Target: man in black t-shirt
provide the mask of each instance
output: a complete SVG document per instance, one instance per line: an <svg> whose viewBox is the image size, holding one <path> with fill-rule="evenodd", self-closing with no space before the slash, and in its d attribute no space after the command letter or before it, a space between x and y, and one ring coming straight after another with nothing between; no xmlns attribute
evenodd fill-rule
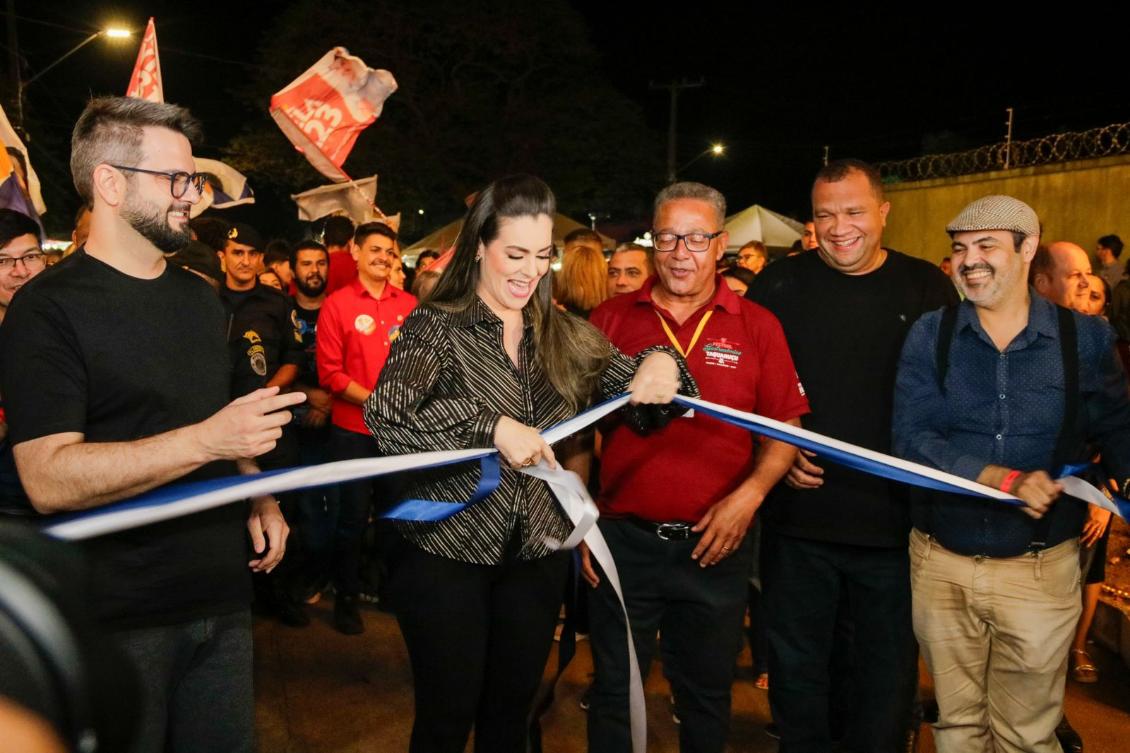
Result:
<svg viewBox="0 0 1130 753"><path fill-rule="evenodd" d="M189 240L188 211L199 198L203 177L196 174L189 140L199 136L199 123L182 107L125 98L100 98L90 102L73 130L71 165L75 186L92 209L90 236L84 248L28 283L13 301L0 333L0 385L9 405L9 429L18 470L32 504L41 513L71 512L101 506L179 481L200 480L258 470L252 459L272 449L289 412L304 397L260 390L229 403L230 374L224 338L224 314L214 292L194 274L164 261ZM273 498L261 496L246 506L230 505L86 541L99 618L134 662L144 693L137 751L190 750L251 751L253 727L248 569L267 572L281 560L288 530ZM247 533L256 553L248 564Z"/></svg>
<svg viewBox="0 0 1130 753"><path fill-rule="evenodd" d="M785 481L771 492L762 511L761 571L769 636L771 709L781 735L781 751L828 751L841 735L847 750L888 751L903 749L916 678L916 650L911 621L908 551L909 517L904 491L892 483L835 465L801 452ZM881 234L889 208L877 170L863 162L843 159L819 171L812 192L817 250L768 265L746 294L779 318L813 412L802 419L805 428L889 454L894 381L901 345L912 323L922 314L957 300L953 286L933 264L881 247ZM850 704L842 708L831 709L848 696Z"/></svg>
<svg viewBox="0 0 1130 753"><path fill-rule="evenodd" d="M330 455L332 395L318 384L316 357L317 322L322 305L325 300L329 261L326 247L315 241L301 241L291 252L290 265L294 272L295 294L293 312L302 339L305 358L300 364L294 387L307 395L307 403L298 409L298 447L300 463L305 466L329 462ZM328 584L334 531L334 519L329 512L337 509L339 488L336 484L302 491L297 494L298 528L302 559L297 588L303 598L313 597Z"/></svg>

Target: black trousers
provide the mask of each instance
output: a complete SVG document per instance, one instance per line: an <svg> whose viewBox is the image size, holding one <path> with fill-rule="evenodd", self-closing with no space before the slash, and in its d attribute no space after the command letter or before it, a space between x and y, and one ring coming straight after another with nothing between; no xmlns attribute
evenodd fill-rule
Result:
<svg viewBox="0 0 1130 753"><path fill-rule="evenodd" d="M734 554L713 567L703 568L689 557L699 540L665 541L627 521L601 518L598 525L612 553L624 594L642 677L646 678L655 651L657 632L661 632L664 669L675 696L675 707L680 719L680 750L684 753L722 753L729 731L732 681L740 648L752 552L749 536ZM590 640L596 670L588 716L589 753L624 753L631 749L628 700L629 668L623 611L604 573L598 588L590 591Z"/></svg>
<svg viewBox="0 0 1130 753"><path fill-rule="evenodd" d="M469 564L430 554L404 541L394 558L390 591L401 630L408 649L415 685L415 716L410 747L410 753L462 753L473 726L477 753L525 753L528 717L551 648L570 556L569 552L559 552L541 559L492 565Z"/></svg>
<svg viewBox="0 0 1130 753"><path fill-rule="evenodd" d="M761 573L768 626L771 712L781 734L780 753L824 753L832 748L836 684L845 680L851 689L851 704L844 712L841 751L889 752L904 749L917 678L917 648L912 629L908 550L904 547L887 549L820 542L784 536L764 528L761 553ZM841 632L845 622L851 626L846 646ZM831 676L836 672L851 671L851 678Z"/></svg>
<svg viewBox="0 0 1130 753"><path fill-rule="evenodd" d="M374 499L375 479L362 479L357 481L343 483L339 485L336 510L329 509L330 523L333 527L331 576L337 593L356 597L361 589L360 570L363 539ZM331 435L331 453L334 461L368 458L378 456L377 445L371 436L342 429L334 426Z"/></svg>

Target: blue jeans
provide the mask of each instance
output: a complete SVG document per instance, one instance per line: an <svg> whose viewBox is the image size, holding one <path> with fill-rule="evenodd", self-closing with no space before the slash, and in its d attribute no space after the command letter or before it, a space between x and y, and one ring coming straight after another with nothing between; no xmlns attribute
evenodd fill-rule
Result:
<svg viewBox="0 0 1130 753"><path fill-rule="evenodd" d="M253 750L254 724L251 618L248 609L234 613L201 619L176 625L120 631L113 636L137 669L142 702L137 737L131 753L194 753L198 751L222 751L226 753L249 753Z"/></svg>
<svg viewBox="0 0 1130 753"><path fill-rule="evenodd" d="M357 481L341 483L339 487L338 503L336 512L331 509L330 516L334 526L331 573L334 586L338 594L349 596L357 596L361 589L360 571L363 541L371 509L375 501L374 496L376 484L374 479L362 479ZM377 445L372 436L342 429L335 426L332 430L331 453L335 461L358 459L378 456Z"/></svg>
<svg viewBox="0 0 1130 753"><path fill-rule="evenodd" d="M340 495L339 484L300 490L292 493L297 514L291 524L292 530L297 528L298 552L292 552L288 546L287 558L299 553L301 562L299 568L310 582L320 588L329 581L333 542ZM324 430L299 430L299 464L303 466L318 465L332 460L331 448L332 430L328 427Z"/></svg>
<svg viewBox="0 0 1130 753"><path fill-rule="evenodd" d="M598 525L612 553L624 593L642 677L646 678L655 649L657 631L661 631L664 668L674 693L676 710L680 718L680 750L684 753L722 753L729 729L732 684L741 641L752 550L748 536L735 554L706 569L689 557L700 539L667 542L627 521L601 518ZM589 753L619 753L630 750L628 695L629 669L623 611L604 574L597 589L590 591L590 635L595 671L588 718Z"/></svg>

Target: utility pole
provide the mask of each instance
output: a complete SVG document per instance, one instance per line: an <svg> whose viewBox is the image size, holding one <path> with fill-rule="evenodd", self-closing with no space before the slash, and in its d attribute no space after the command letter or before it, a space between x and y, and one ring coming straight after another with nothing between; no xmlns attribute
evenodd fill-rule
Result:
<svg viewBox="0 0 1130 753"><path fill-rule="evenodd" d="M677 179L677 126L678 96L682 89L700 88L705 85L705 80L701 79L696 82L690 82L685 79L681 81L664 84L648 83L651 90L667 89L670 94L669 126L668 133L667 164L667 183L674 183Z"/></svg>
<svg viewBox="0 0 1130 753"><path fill-rule="evenodd" d="M16 117L18 128L22 130L24 117L23 108L23 99L21 95L22 81L15 12L15 0L6 0L7 44L9 53L10 75L13 95L16 101Z"/></svg>
<svg viewBox="0 0 1130 753"><path fill-rule="evenodd" d="M1009 169L1011 160L1011 146L1014 117L1014 108L1010 107L1006 109L1007 115L1004 169Z"/></svg>

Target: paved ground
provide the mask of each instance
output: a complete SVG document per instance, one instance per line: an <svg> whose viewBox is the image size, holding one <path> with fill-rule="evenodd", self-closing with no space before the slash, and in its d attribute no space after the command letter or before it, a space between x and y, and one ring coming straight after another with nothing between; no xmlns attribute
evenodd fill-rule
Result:
<svg viewBox="0 0 1130 753"><path fill-rule="evenodd" d="M255 625L256 716L259 751L274 753L335 753L405 751L412 721L411 675L404 646L393 617L370 608L363 611L367 632L359 637L342 636L330 627L331 604L326 600L310 609L314 624L297 630L258 618ZM1067 713L1084 737L1087 753L1124 753L1130 746L1130 672L1115 655L1097 648L1094 655L1103 675L1099 684L1084 687L1069 681ZM560 682L557 702L546 716L544 726L544 753L583 753L585 749L585 716L577 702L587 684L592 662L585 642L580 644L578 655ZM752 685L748 653L739 659L739 678L735 686L731 752L776 751L776 744L762 731L768 720L767 694ZM665 684L660 672L653 670L647 686L651 753L674 753L678 750L677 731L671 719ZM928 733L919 748L922 753L933 753Z"/></svg>

